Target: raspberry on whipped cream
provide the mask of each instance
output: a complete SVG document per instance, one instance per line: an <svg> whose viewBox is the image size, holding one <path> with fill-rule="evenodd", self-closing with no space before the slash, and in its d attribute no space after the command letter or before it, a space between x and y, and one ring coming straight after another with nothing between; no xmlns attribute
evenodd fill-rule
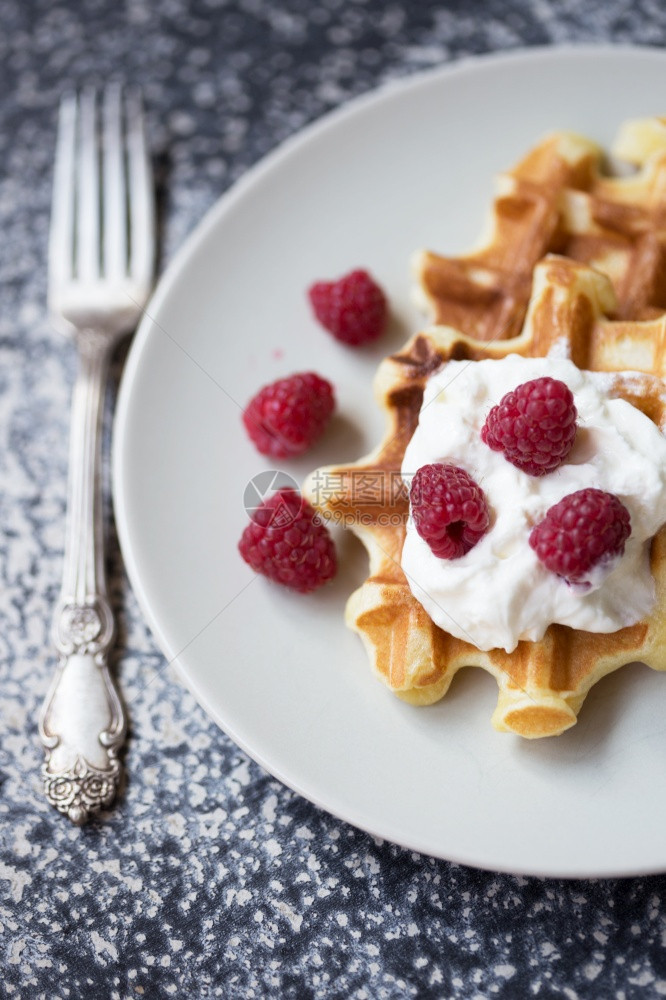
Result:
<svg viewBox="0 0 666 1000"><path fill-rule="evenodd" d="M463 556L477 543L486 531L490 520L485 498L480 487L463 468L447 464L434 464L421 467L416 473L410 486L410 507L417 533L427 541L433 553L441 558L454 559Z"/></svg>
<svg viewBox="0 0 666 1000"><path fill-rule="evenodd" d="M591 632L612 632L643 619L654 605L655 589L649 563L650 541L666 520L666 438L649 418L625 400L608 396L613 374L581 371L568 358L527 358L511 355L499 360L449 362L431 376L427 383L417 428L405 453L402 470L406 483L421 466L440 462L464 467L482 487L493 519L490 528L470 551L456 560L439 560L409 520L401 563L414 595L437 625L483 650L502 647L510 653L522 639L538 641L552 622ZM537 477L524 472L482 441L481 430L491 409L519 384L549 376L562 382L572 391L578 416L575 444L564 462L549 474ZM593 566L580 583L571 584L545 567L529 543L530 532L562 498L590 487L615 495L630 514L631 530L622 555Z"/></svg>
<svg viewBox="0 0 666 1000"><path fill-rule="evenodd" d="M564 382L548 377L542 377L522 384L509 391L489 413L481 430L482 440L492 449L503 453L507 460L529 474L538 476L550 473L565 461L574 444L577 413L571 391Z"/></svg>
<svg viewBox="0 0 666 1000"><path fill-rule="evenodd" d="M568 495L551 507L542 521L533 528L528 542L547 569L571 583L585 583L590 571L599 565L623 555L626 540L631 532L631 520L628 510L620 500L612 494L593 488L587 488Z"/></svg>

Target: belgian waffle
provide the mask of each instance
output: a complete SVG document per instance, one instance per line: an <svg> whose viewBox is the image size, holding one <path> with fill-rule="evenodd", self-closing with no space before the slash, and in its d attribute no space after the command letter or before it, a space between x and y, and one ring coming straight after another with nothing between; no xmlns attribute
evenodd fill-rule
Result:
<svg viewBox="0 0 666 1000"><path fill-rule="evenodd" d="M542 357L553 351L570 358L579 368L614 373L609 380L610 394L625 398L666 431L666 317L662 315L640 320L622 318L610 278L577 261L551 254L535 267L523 326L516 336L489 341L437 324L414 336L400 352L384 360L376 376L375 395L387 416L387 434L377 450L355 464L318 469L307 481L303 491L326 518L348 525L367 548L370 563L368 580L348 598L346 623L361 635L376 673L395 694L414 704L429 704L444 696L456 671L463 666L480 666L494 675L499 685L498 704L492 720L495 727L531 738L559 734L573 725L587 692L598 679L632 660L641 660L657 670L666 669L666 528L652 540L651 565L658 595L652 615L637 624L605 635L551 624L541 642L521 642L511 654L499 649L484 652L438 628L413 596L400 564L409 504L400 473L404 451L416 429L426 378L448 360L501 358L513 353L528 357Z"/></svg>
<svg viewBox="0 0 666 1000"><path fill-rule="evenodd" d="M646 320L660 315L666 308L666 119L654 118L625 123L611 149L614 168L625 175L609 176L603 150L587 139L566 131L550 134L511 170L497 177L495 197L486 232L478 249L462 257L445 257L429 251L420 252L414 260L418 299L432 322L451 326L474 338L487 341L517 336L522 327L530 295L534 265L548 253L557 253L590 265L610 277L616 293L616 318Z"/></svg>

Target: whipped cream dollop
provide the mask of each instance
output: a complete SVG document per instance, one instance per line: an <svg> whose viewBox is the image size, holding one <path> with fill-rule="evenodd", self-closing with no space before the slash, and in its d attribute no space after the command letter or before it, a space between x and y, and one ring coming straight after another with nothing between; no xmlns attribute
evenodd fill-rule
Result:
<svg viewBox="0 0 666 1000"><path fill-rule="evenodd" d="M459 559L447 560L436 557L425 540L418 535L410 516L402 556L402 567L414 595L437 626L483 650L502 648L511 652L520 640L540 640L552 622L591 632L612 632L645 618L655 603L655 587L649 564L650 540L666 521L666 438L650 419L625 400L608 396L614 375L580 370L566 357L528 358L511 355L500 360L452 361L433 374L426 385L418 426L405 453L401 474L407 486L420 466L433 463L449 463L463 467L483 489L491 512L491 528L472 549ZM578 429L573 448L563 466L548 474L537 478L521 471L483 443L480 433L489 411L504 395L522 383L546 375L562 381L572 390L578 413ZM615 494L629 510L632 530L622 555L593 569L584 585L571 585L545 568L528 543L531 530L564 495L592 486Z"/></svg>

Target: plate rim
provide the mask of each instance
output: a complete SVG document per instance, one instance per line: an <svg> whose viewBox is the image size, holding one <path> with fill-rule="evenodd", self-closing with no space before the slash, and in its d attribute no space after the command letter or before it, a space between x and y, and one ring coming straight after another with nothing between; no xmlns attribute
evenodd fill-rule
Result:
<svg viewBox="0 0 666 1000"><path fill-rule="evenodd" d="M461 56L450 61L384 81L323 114L280 142L251 166L216 199L184 239L158 279L130 345L120 380L112 428L111 453L111 475L114 518L121 553L129 582L143 616L161 652L205 713L246 754L269 774L326 813L380 840L423 855L490 872L553 879L593 879L641 877L666 872L666 857L661 865L600 865L592 871L570 864L539 869L534 866L501 865L462 851L441 853L410 835L401 836L397 830L390 837L367 822L304 787L292 775L285 776L280 768L246 743L237 733L234 725L208 700L180 661L180 653L173 649L151 605L131 540L130 518L125 500L127 490L123 443L127 437L133 389L144 350L158 321L155 317L196 250L221 223L225 216L263 176L341 121L345 121L382 102L393 93L403 93L430 85L435 79L467 75L486 65L522 63L544 59L642 57L666 64L666 50L647 44L571 43L543 44Z"/></svg>

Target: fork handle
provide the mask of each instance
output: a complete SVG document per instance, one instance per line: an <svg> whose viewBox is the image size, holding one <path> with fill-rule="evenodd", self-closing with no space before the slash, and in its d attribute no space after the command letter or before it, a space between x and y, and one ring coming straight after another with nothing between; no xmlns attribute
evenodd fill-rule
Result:
<svg viewBox="0 0 666 1000"><path fill-rule="evenodd" d="M107 656L115 634L114 618L106 593L103 547L103 522L101 502L101 430L104 396L112 344L106 334L84 329L77 334L79 369L73 392L64 568L61 593L55 609L51 634L58 654L58 664L40 716L40 735L46 754L42 770L45 794L50 803L77 825L84 823L89 816L113 800L122 773L117 755L125 737L126 722L122 704L108 668Z"/></svg>

